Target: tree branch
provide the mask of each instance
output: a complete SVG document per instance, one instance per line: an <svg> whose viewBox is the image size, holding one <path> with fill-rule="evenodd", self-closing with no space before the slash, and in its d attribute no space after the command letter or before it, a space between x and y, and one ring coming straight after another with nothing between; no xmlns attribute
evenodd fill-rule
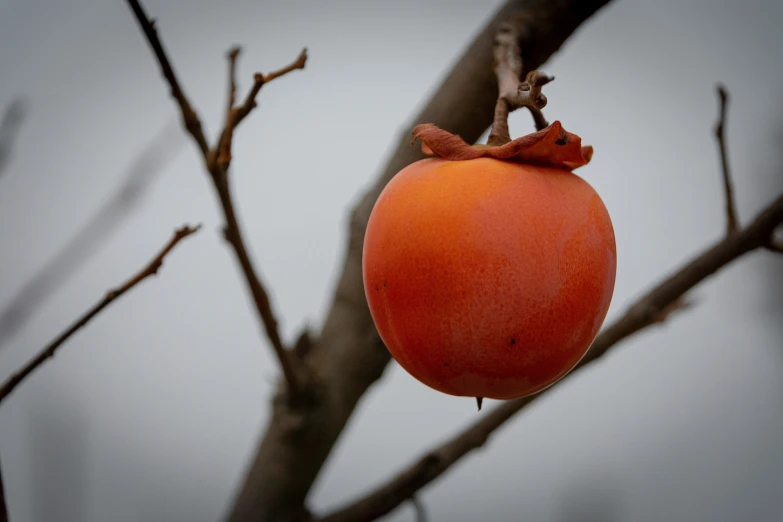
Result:
<svg viewBox="0 0 783 522"><path fill-rule="evenodd" d="M725 86L719 85L717 89L720 104L719 119L715 129L715 134L718 143L722 168L722 175L724 184L726 215L726 231L727 235L734 233L739 227L739 222L737 213L733 186L727 154L727 148L724 133L728 100L729 96Z"/></svg>
<svg viewBox="0 0 783 522"><path fill-rule="evenodd" d="M255 100L262 86L275 79L295 70L304 69L308 57L306 48L304 48L296 59L290 64L265 76L259 72L254 75L254 83L247 95L242 105L237 108L236 119L234 126L238 125L257 105Z"/></svg>
<svg viewBox="0 0 783 522"><path fill-rule="evenodd" d="M498 28L493 49L494 69L498 84L498 94L491 133L488 138L488 145L496 146L503 145L511 141L508 125L508 115L520 107L528 107L533 115L537 130L541 130L548 125L541 111L547 104L546 96L542 94L541 87L555 79L537 71L531 71L524 82L520 82L523 66L519 42L527 30L524 16L517 14Z"/></svg>
<svg viewBox="0 0 783 522"><path fill-rule="evenodd" d="M233 109L235 93L235 62L239 53L238 47L229 52L229 106L226 125L215 148L211 150L201 129L201 122L180 87L169 60L158 37L154 26L137 0L128 0L139 25L151 46L182 113L187 129L199 146L219 199L225 220L224 235L234 251L252 296L258 315L280 363L283 374L288 385L289 399L297 399L300 394L297 372L294 366L297 361L290 351L286 350L279 335L278 324L267 293L251 262L241 231L231 195L227 171L231 157L230 145L234 126L249 113L254 103L254 99L263 84L292 70L304 67L306 56L305 50L294 63L259 80L258 76L249 96L241 108ZM243 113L246 104L249 108Z"/></svg>
<svg viewBox="0 0 783 522"><path fill-rule="evenodd" d="M171 95L179 105L184 124L189 133L193 136L202 153L206 156L210 150L202 128L200 120L190 104L180 85L176 75L157 35L154 21L148 17L140 3L136 0L127 0L135 15L140 27L144 33L154 53L161 68L162 73L171 88Z"/></svg>
<svg viewBox="0 0 783 522"><path fill-rule="evenodd" d="M109 239L113 237L118 226L125 222L141 201L151 186L180 151L183 141L175 125L168 124L157 134L128 167L120 185L116 190L89 219L44 266L33 275L0 311L0 349L29 321L33 313L98 249Z"/></svg>
<svg viewBox="0 0 783 522"><path fill-rule="evenodd" d="M273 80L297 69L304 69L307 58L307 49L303 49L295 61L284 67L265 76L259 72L254 74L254 83L241 106L234 107L235 86L234 81L234 68L236 59L240 52L240 48L234 48L229 54L231 79L230 84L229 109L227 113L226 124L218 140L218 147L221 159L225 154L229 161L219 161L222 169L227 170L231 158L230 149L234 130L249 114L257 105L255 100L262 86Z"/></svg>
<svg viewBox="0 0 783 522"><path fill-rule="evenodd" d="M277 319L272 309L268 295L253 267L243 239L231 196L227 176L222 173L226 171L219 171L220 175L213 178L226 222L223 235L232 247L237 258L252 296L258 314L275 353L280 363L283 374L288 385L289 398L293 399L300 395L300 388L297 375L294 367L295 360L291 352L284 347L279 332Z"/></svg>
<svg viewBox="0 0 783 522"><path fill-rule="evenodd" d="M123 284L115 289L108 291L105 297L84 314L67 329L50 343L35 357L20 370L9 378L0 388L0 403L27 377L48 359L53 357L58 348L67 340L110 304L145 279L156 274L162 265L165 257L181 240L194 233L201 227L199 225L195 227L184 226L176 231L174 235L152 260L149 264Z"/></svg>
<svg viewBox="0 0 783 522"><path fill-rule="evenodd" d="M400 133L397 145L376 181L352 211L343 271L337 283L334 298L318 338L313 340L306 363L311 370L307 390L310 401L293 407L278 396L259 448L248 468L228 517L231 522L293 522L309 516L304 504L306 496L360 398L381 375L391 356L379 338L367 307L361 272L361 254L367 219L380 192L393 175L409 164L424 157L420 149L409 147L410 129L418 123L429 122L460 136L473 144L492 123L492 115L498 93L498 84L491 68L493 45L498 27L514 13L523 13L519 20L528 27L520 44L524 66L532 71L554 53L579 25L609 0L512 0L502 4L497 12L469 45L421 111Z"/></svg>
<svg viewBox="0 0 783 522"><path fill-rule="evenodd" d="M759 214L747 228L725 238L703 252L638 300L618 319L599 334L586 355L580 362L564 379L574 375L576 371L599 359L618 343L648 326L659 323L659 317L667 308L678 301L688 291L723 267L747 253L763 246L772 230L783 221L783 194ZM557 384L535 395L506 402L497 407L467 429L440 446L428 452L414 464L385 484L359 500L321 519L320 522L348 522L373 520L390 512L444 472L470 451L483 445L492 433L513 416L553 388Z"/></svg>
<svg viewBox="0 0 783 522"><path fill-rule="evenodd" d="M234 108L236 93L236 61L240 51L240 47L234 47L228 52L229 66L229 94L225 122L225 131L219 142L218 148L219 152L217 160L221 169L226 170L230 164L231 158L231 150L233 131L235 124Z"/></svg>

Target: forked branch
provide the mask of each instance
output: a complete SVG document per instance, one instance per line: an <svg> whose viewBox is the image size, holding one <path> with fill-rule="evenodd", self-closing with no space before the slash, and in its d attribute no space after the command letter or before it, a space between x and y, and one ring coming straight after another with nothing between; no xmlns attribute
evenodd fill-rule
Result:
<svg viewBox="0 0 783 522"><path fill-rule="evenodd" d="M304 68L307 60L307 49L303 49L300 54L294 62L278 70L265 75L259 72L254 75L254 82L245 99L241 105L235 107L235 92L236 88L235 77L235 71L236 61L241 51L240 47L235 47L228 53L229 63L229 104L227 112L225 126L218 140L218 146L219 154L218 158L221 168L227 169L230 163L231 155L231 146L234 130L257 105L256 98L262 86L277 78L295 70Z"/></svg>
<svg viewBox="0 0 783 522"><path fill-rule="evenodd" d="M229 187L228 170L231 159L231 143L234 129L255 105L255 98L263 84L292 70L304 67L306 56L304 51L294 63L265 77L258 72L251 92L241 107L234 108L236 84L235 79L236 60L239 54L239 48L232 49L229 54L229 93L226 123L215 146L211 149L203 133L200 120L184 93L155 29L154 24L149 18L138 0L127 0L159 63L164 76L171 87L172 95L178 103L186 128L198 145L218 196L225 219L224 235L234 251L253 299L257 313L281 366L291 397L299 395L298 377L294 366L297 361L284 346L279 333L277 320L272 310L268 295L250 259L240 228Z"/></svg>
<svg viewBox="0 0 783 522"><path fill-rule="evenodd" d="M96 304L43 349L39 354L30 361L20 370L9 378L0 388L0 402L6 398L18 385L48 359L53 357L60 346L74 334L88 323L104 309L124 294L147 278L156 274L162 265L165 257L180 241L194 233L201 227L199 225L195 227L185 226L175 231L174 235L149 263L141 270L120 286L107 292L104 298Z"/></svg>

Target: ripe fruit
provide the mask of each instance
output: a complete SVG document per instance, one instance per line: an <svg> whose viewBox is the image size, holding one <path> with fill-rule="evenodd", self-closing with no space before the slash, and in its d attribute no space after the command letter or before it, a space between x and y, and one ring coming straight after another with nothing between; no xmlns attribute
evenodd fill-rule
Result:
<svg viewBox="0 0 783 522"><path fill-rule="evenodd" d="M403 169L387 185L376 202L368 223L363 250L363 275L366 296L375 325L392 356L412 376L434 389L451 395L508 399L532 395L561 379L580 361L595 337L608 311L615 283L616 253L612 224L604 204L592 187L570 170L588 162L593 149L581 146L581 140L554 122L549 128L499 147L469 146L457 137L430 125L418 126L414 133L438 157L421 160Z"/></svg>

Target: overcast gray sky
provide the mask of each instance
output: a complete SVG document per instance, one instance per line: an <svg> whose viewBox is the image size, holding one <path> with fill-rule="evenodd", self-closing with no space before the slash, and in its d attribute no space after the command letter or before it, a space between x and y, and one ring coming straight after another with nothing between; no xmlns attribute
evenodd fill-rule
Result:
<svg viewBox="0 0 783 522"><path fill-rule="evenodd" d="M268 416L268 402L278 370L258 327L233 258L221 239L214 197L193 145L183 139L177 156L135 214L33 317L31 323L0 352L0 377L12 372L87 307L145 263L181 223L203 222L204 230L174 250L157 279L146 282L107 310L0 407L0 453L12 521L216 521L226 509ZM623 521L774 521L783 516L783 349L778 308L770 307L769 278L780 271L781 261L762 251L740 261L694 291L698 305L660 328L651 329L550 393L421 495L433 522L479 520L556 522L586 520L590 505ZM234 141L233 177L236 197L254 257L268 285L286 340L305 324L320 325L342 262L348 208L375 176L395 138L474 33L501 2L454 1L252 2L146 1L185 88L212 136L219 125L225 101L225 50L241 43L240 92L245 92L255 70L269 71L291 61L305 44L311 53L306 69L263 87L257 112L243 124ZM653 282L721 236L724 224L718 157L712 131L717 113L714 83L724 81L732 92L728 136L741 216L747 221L781 187L778 149L781 124L783 3L766 0L617 0L578 32L544 69L558 78L547 89L547 114L596 148L592 163L578 171L599 191L613 219L618 243L618 275L610 319ZM0 304L7 302L98 208L123 178L126 167L176 113L149 49L123 1L0 0L0 108L22 94L30 107L14 157L0 183ZM362 402L310 497L315 510L328 509L352 498L458 428L477 418L474 402L434 393L393 365ZM530 117L521 113L512 115L512 134L531 131ZM408 505L387 518L395 522L414 520Z"/></svg>

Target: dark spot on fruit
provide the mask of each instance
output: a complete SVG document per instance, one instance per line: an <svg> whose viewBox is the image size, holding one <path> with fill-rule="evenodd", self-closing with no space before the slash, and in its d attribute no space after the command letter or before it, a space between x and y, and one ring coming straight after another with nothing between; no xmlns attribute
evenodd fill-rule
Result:
<svg viewBox="0 0 783 522"><path fill-rule="evenodd" d="M385 288L387 287L387 283L385 279L383 282L383 287Z"/></svg>
<svg viewBox="0 0 783 522"><path fill-rule="evenodd" d="M513 345L517 344L516 343L516 339L512 337L510 340L510 344Z"/></svg>
<svg viewBox="0 0 783 522"><path fill-rule="evenodd" d="M444 362L443 365L444 367L448 367L449 365L449 363L448 362Z"/></svg>
<svg viewBox="0 0 783 522"><path fill-rule="evenodd" d="M555 144L559 146L563 146L567 144L568 142L565 136L558 138L555 142Z"/></svg>
<svg viewBox="0 0 783 522"><path fill-rule="evenodd" d="M376 284L375 287L376 291L379 291L380 289L379 285Z"/></svg>

